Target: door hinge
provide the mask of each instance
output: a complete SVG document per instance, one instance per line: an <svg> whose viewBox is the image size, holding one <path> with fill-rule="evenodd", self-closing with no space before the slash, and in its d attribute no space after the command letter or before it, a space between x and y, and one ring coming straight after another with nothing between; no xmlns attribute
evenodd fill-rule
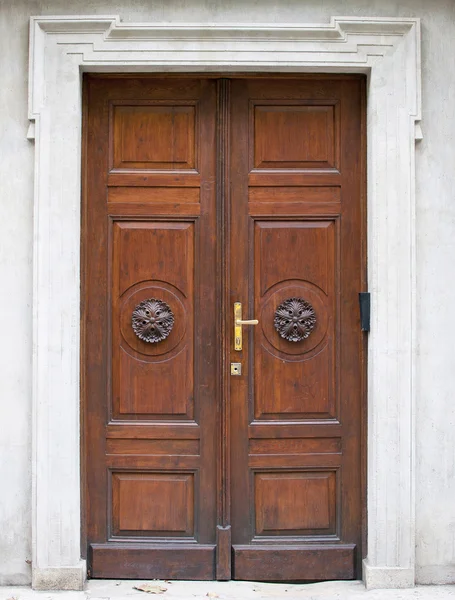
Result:
<svg viewBox="0 0 455 600"><path fill-rule="evenodd" d="M359 295L360 319L361 327L361 331L370 332L370 318L371 308L370 293L366 292L360 292Z"/></svg>

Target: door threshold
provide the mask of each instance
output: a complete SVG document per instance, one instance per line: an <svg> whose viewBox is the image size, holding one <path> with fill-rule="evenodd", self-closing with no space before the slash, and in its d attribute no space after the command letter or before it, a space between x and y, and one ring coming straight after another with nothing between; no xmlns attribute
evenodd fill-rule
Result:
<svg viewBox="0 0 455 600"><path fill-rule="evenodd" d="M214 581L180 581L158 580L149 581L141 580L89 580L86 585L85 596L87 600L133 597L138 600L149 595L135 588L148 583L164 589L158 595L152 594L152 598L160 598L164 600L177 599L196 599L218 598L222 600L255 600L284 598L288 600L339 600L340 596L344 600L356 600L364 598L370 600L388 600L395 597L390 589L366 590L363 582L358 580L352 581L332 581L313 583L269 583L231 580L226 582ZM453 599L453 586L419 586L412 588L399 590L400 600L448 600ZM24 597L22 600L33 600Z"/></svg>

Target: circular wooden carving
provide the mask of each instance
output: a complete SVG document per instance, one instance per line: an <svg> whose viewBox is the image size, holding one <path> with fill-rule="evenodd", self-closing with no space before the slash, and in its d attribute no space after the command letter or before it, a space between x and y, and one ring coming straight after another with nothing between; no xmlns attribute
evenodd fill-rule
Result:
<svg viewBox="0 0 455 600"><path fill-rule="evenodd" d="M309 337L316 324L316 314L311 304L302 298L295 297L284 300L276 309L274 319L274 327L282 338L292 342L299 342Z"/></svg>
<svg viewBox="0 0 455 600"><path fill-rule="evenodd" d="M136 335L142 340L149 343L157 343L167 338L172 330L174 323L174 315L169 305L165 302L161 300L153 298L149 298L137 305L132 314L132 327Z"/></svg>

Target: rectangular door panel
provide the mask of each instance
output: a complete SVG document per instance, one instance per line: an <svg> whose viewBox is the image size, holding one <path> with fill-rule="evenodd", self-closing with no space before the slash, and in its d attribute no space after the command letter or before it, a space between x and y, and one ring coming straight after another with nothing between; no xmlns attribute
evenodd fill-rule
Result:
<svg viewBox="0 0 455 600"><path fill-rule="evenodd" d="M355 552L355 544L318 544L314 543L306 545L251 545L245 546L235 545L233 550L234 562L234 578L242 580L251 580L251 573L255 574L257 581L293 581L296 574L300 574L300 579L309 579L318 581L348 579L356 579ZM308 574L307 578L302 576Z"/></svg>
<svg viewBox="0 0 455 600"><path fill-rule="evenodd" d="M197 138L195 134L196 118L195 106L189 106L158 102L154 104L134 104L129 102L123 105L115 104L112 109L113 157L112 165L114 169L170 170L178 169L187 170L196 168L196 142Z"/></svg>
<svg viewBox="0 0 455 600"><path fill-rule="evenodd" d="M91 544L88 555L91 569L97 578L112 579L115 572L115 579L155 579L210 580L214 579L214 561L215 549L214 545L204 545L200 544L188 546L181 544L164 544L159 547L143 544L130 543Z"/></svg>
<svg viewBox="0 0 455 600"><path fill-rule="evenodd" d="M254 223L255 249L250 275L256 281L254 313L260 321L260 326L255 330L254 349L254 419L336 419L335 350L335 309L336 224L332 221L255 221Z"/></svg>
<svg viewBox="0 0 455 600"><path fill-rule="evenodd" d="M339 162L339 147L337 143L339 122L339 111L336 103L329 103L330 99L326 100L327 104L316 100L312 102L298 101L279 102L269 101L261 101L253 99L250 102L250 123L252 123L254 142L253 169L305 169L338 168Z"/></svg>
<svg viewBox="0 0 455 600"><path fill-rule="evenodd" d="M353 578L360 572L362 534L361 527L362 501L360 460L362 416L362 347L357 300L364 283L362 202L363 198L362 159L363 83L360 77L338 78L301 78L241 80L232 83L231 129L232 213L236 217L231 236L230 301L242 303L245 318L259 320L258 326L244 326L242 352L231 349L231 360L242 363L242 375L231 379L231 445L233 570L235 579L294 580Z"/></svg>
<svg viewBox="0 0 455 600"><path fill-rule="evenodd" d="M279 202L279 209L284 204L313 203L327 203L340 202L340 188L336 186L327 187L319 187L318 186L297 186L289 187L279 186L251 187L249 190L249 200L250 204L255 202L259 203L268 202Z"/></svg>
<svg viewBox="0 0 455 600"><path fill-rule="evenodd" d="M178 204L182 203L193 204L199 203L199 189L196 187L169 187L157 186L152 188L148 187L136 187L133 195L128 187L112 186L109 190L108 202L118 204L138 203L143 204L153 203L153 212L155 212L158 205Z"/></svg>
<svg viewBox="0 0 455 600"><path fill-rule="evenodd" d="M215 133L216 83L203 79L86 76L86 154L84 198L84 315L83 338L85 362L83 373L85 436L85 495L89 573L90 577L113 577L210 579L214 577L216 529L216 416L218 411L216 336L216 291L213 284L216 265L215 226Z"/></svg>
<svg viewBox="0 0 455 600"><path fill-rule="evenodd" d="M113 419L194 419L194 347L194 301L193 282L196 275L194 264L194 223L116 221L113 226L113 322L112 326L113 336L112 382L113 392Z"/></svg>
<svg viewBox="0 0 455 600"><path fill-rule="evenodd" d="M336 471L324 472L318 471L284 472L254 472L255 516L256 535L276 536L291 535L310 535L319 534L336 535Z"/></svg>
<svg viewBox="0 0 455 600"><path fill-rule="evenodd" d="M194 473L135 473L119 472L112 474L112 535L168 536L173 535L194 537Z"/></svg>

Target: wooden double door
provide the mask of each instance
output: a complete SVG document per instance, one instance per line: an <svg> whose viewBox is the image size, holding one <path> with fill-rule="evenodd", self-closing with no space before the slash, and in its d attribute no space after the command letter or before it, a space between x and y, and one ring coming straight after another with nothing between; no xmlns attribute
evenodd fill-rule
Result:
<svg viewBox="0 0 455 600"><path fill-rule="evenodd" d="M83 506L85 527L83 538L91 577L206 579L293 580L349 579L359 577L364 516L363 437L363 339L360 329L358 294L364 287L364 80L359 77L260 77L108 76L92 75L85 78L82 251ZM257 325L235 323L239 320L259 320ZM242 314L234 315L234 303L240 303Z"/></svg>

